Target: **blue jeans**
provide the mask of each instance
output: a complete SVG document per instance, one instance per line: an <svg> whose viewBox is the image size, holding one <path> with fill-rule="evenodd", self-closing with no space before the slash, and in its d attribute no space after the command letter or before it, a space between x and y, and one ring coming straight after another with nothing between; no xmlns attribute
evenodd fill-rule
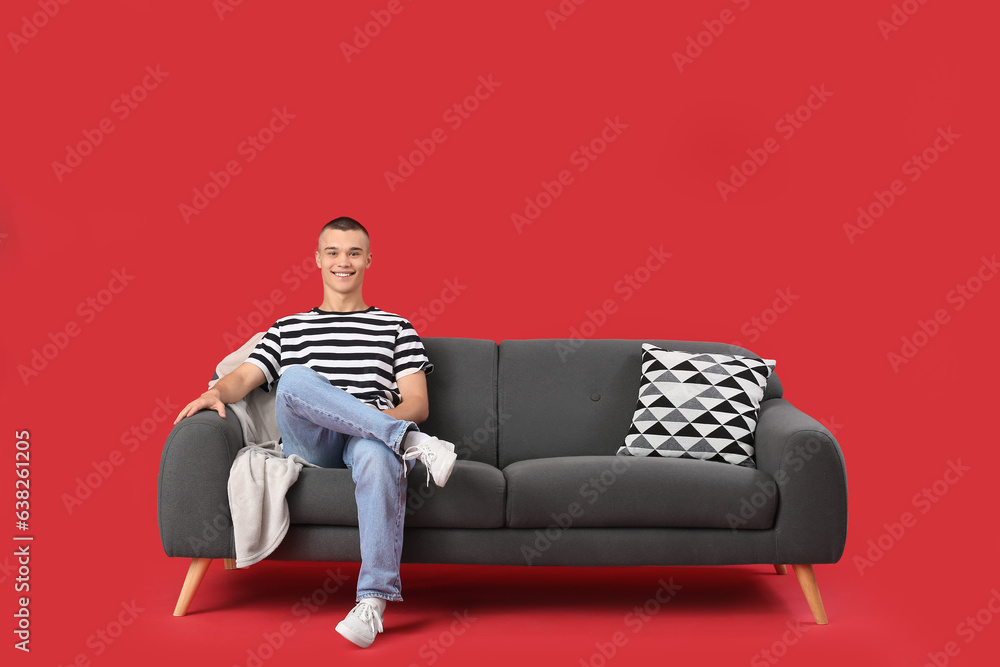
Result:
<svg viewBox="0 0 1000 667"><path fill-rule="evenodd" d="M372 596L400 602L400 566L407 483L406 476L407 468L398 451L408 429L418 429L413 422L397 420L330 383L327 379L311 368L300 365L286 368L279 378L276 397L276 415L285 455L297 454L307 461L322 467L351 469L356 488L362 565L360 569L356 601Z"/></svg>

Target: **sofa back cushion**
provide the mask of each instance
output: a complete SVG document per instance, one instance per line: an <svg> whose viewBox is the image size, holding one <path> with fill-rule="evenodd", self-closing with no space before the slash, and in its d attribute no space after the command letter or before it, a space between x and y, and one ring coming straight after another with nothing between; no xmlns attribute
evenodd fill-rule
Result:
<svg viewBox="0 0 1000 667"><path fill-rule="evenodd" d="M430 413L428 419L419 426L421 430L454 444L459 459L478 461L497 466L497 433L499 421L497 410L497 344L492 340L422 337L427 355L435 368L427 377Z"/></svg>
<svg viewBox="0 0 1000 667"><path fill-rule="evenodd" d="M640 383L641 344L646 341L666 350L759 356L746 349L722 343L646 339L642 340L611 339L579 340L544 339L540 340L505 340L499 344L498 387L497 401L502 425L499 434L499 466L503 468L517 461L557 456L614 455L624 441L632 420ZM776 373L771 373L763 399L781 398L782 390Z"/></svg>

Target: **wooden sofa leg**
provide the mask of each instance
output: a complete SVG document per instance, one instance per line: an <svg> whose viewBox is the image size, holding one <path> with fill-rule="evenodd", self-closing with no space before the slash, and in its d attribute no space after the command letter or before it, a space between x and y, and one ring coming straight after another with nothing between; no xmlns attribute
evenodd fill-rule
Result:
<svg viewBox="0 0 1000 667"><path fill-rule="evenodd" d="M233 570L238 569L236 565L236 560L227 558L222 560L224 560L224 565L226 570Z"/></svg>
<svg viewBox="0 0 1000 667"><path fill-rule="evenodd" d="M792 568L805 595L807 602L817 624L827 624L828 622L825 610L820 595L812 566L808 564L793 564Z"/></svg>
<svg viewBox="0 0 1000 667"><path fill-rule="evenodd" d="M775 564L774 566L775 570L778 575L787 575L787 569L786 565L782 564Z"/></svg>
<svg viewBox="0 0 1000 667"><path fill-rule="evenodd" d="M173 615L176 616L184 616L190 604L212 561L210 558L193 558L191 562L178 599Z"/></svg>

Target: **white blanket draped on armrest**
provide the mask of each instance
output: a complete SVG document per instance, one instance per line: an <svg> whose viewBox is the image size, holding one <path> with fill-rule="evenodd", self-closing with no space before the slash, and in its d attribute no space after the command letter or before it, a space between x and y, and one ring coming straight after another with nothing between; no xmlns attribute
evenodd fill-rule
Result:
<svg viewBox="0 0 1000 667"><path fill-rule="evenodd" d="M240 449L231 468L228 486L228 495L233 521L237 567L250 566L267 557L280 543L287 532L290 522L286 494L291 485L295 483L304 464L310 465L295 454L287 457L277 448L252 445Z"/></svg>
<svg viewBox="0 0 1000 667"><path fill-rule="evenodd" d="M290 521L286 497L287 489L295 482L303 466L317 467L296 455L285 457L279 445L280 434L275 415L276 382L269 393L255 387L244 399L229 405L240 422L245 445L237 454L230 471L228 486L228 494L233 523L237 567L246 567L266 558L280 543L287 532ZM259 332L240 348L229 355L217 366L216 373L220 379L243 364L266 332ZM209 382L210 389L218 380Z"/></svg>

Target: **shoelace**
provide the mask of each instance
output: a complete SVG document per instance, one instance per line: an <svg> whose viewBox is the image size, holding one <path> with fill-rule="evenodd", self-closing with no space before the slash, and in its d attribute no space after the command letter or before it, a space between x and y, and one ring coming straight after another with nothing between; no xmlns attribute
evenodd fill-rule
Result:
<svg viewBox="0 0 1000 667"><path fill-rule="evenodd" d="M418 458L424 463L426 470L426 479L425 484L429 488L431 478L430 465L436 458L436 453L430 449L430 447L424 443L409 448L402 455L403 460L409 460Z"/></svg>
<svg viewBox="0 0 1000 667"><path fill-rule="evenodd" d="M376 625L378 632L383 632L383 627L381 619L371 604L362 601L357 604L352 613L356 613L360 621L367 623L373 637L376 633Z"/></svg>

